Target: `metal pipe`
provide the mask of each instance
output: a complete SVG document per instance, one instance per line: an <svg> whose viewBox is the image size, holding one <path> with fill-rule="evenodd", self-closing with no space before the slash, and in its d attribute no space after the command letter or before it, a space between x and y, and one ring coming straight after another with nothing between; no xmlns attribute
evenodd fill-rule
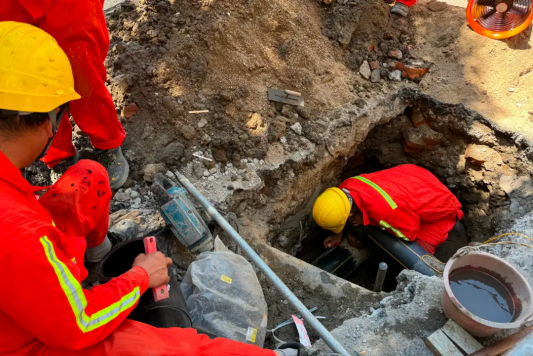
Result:
<svg viewBox="0 0 533 356"><path fill-rule="evenodd" d="M233 228L212 205L194 186L184 175L179 172L175 172L177 177L180 182L200 203L206 210L209 215L226 231L239 246L242 250L265 275L274 285L280 293L284 296L319 335L326 344L335 352L345 356L351 356L346 350L316 318L283 282L261 258L237 232Z"/></svg>
<svg viewBox="0 0 533 356"><path fill-rule="evenodd" d="M376 292L381 292L385 278L387 272L388 266L385 262L381 262L379 265L375 283L373 291Z"/></svg>

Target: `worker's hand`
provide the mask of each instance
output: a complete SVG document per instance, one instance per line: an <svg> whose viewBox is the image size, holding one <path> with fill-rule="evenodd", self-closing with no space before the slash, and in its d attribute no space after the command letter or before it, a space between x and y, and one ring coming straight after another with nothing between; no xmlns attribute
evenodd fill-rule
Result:
<svg viewBox="0 0 533 356"><path fill-rule="evenodd" d="M343 235L342 236L342 232L334 235L332 235L330 236L324 240L324 247L328 248L332 248L339 245L341 243Z"/></svg>
<svg viewBox="0 0 533 356"><path fill-rule="evenodd" d="M147 273L149 277L149 288L156 288L164 284L167 284L170 280L168 272L168 267L172 264L172 260L164 255L160 251L148 254L142 254L138 255L135 259L132 267L138 266L143 268Z"/></svg>

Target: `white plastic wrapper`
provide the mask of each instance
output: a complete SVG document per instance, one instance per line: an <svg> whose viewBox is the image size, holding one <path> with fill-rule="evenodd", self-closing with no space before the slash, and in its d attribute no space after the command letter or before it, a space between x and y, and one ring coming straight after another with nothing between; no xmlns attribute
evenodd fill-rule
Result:
<svg viewBox="0 0 533 356"><path fill-rule="evenodd" d="M263 347L267 324L267 307L262 289L252 266L245 258L228 250L217 236L213 252L204 252L190 265L180 287L185 298L194 327L214 335Z"/></svg>

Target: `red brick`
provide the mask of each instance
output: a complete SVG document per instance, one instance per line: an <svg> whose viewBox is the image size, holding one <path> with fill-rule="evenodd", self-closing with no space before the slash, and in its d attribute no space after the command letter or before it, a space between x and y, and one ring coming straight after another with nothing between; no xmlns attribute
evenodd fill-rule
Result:
<svg viewBox="0 0 533 356"><path fill-rule="evenodd" d="M380 68L380 64L379 61L372 61L368 64L370 64L370 68L373 70L378 69Z"/></svg>
<svg viewBox="0 0 533 356"><path fill-rule="evenodd" d="M138 108L136 104L134 103L132 103L130 104L124 108L123 113L124 118L130 118L135 115L138 111Z"/></svg>

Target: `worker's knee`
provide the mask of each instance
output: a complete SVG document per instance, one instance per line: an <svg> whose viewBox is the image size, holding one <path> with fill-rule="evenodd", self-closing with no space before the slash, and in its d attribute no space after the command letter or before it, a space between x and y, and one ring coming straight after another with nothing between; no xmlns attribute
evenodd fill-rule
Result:
<svg viewBox="0 0 533 356"><path fill-rule="evenodd" d="M107 193L111 193L109 181L109 177L107 172L103 165L95 161L89 160L80 160L79 162L69 168L65 173L62 178L69 177L69 180L79 180L83 183L87 183L88 187L96 188Z"/></svg>

